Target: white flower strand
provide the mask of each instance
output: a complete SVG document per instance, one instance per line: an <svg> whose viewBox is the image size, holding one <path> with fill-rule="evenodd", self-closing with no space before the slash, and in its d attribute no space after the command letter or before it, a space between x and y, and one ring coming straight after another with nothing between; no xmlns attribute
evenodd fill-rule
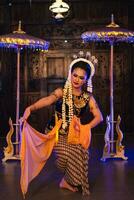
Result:
<svg viewBox="0 0 134 200"><path fill-rule="evenodd" d="M69 95L68 97L69 101L69 124L71 122L73 115L73 106L72 93L72 85L70 80L69 83L69 89L68 87Z"/></svg>
<svg viewBox="0 0 134 200"><path fill-rule="evenodd" d="M69 106L69 111L68 115L69 119L68 122L70 123L72 119L73 115L73 108L72 93L72 85L70 80L67 80L64 87L63 92L63 96L62 111L62 128L64 129L66 128L68 124L66 118L67 113L66 112L66 104L70 105Z"/></svg>

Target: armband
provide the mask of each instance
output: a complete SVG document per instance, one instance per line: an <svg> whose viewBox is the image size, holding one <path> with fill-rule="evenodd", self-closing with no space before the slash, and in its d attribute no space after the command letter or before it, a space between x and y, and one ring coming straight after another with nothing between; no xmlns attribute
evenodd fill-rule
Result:
<svg viewBox="0 0 134 200"><path fill-rule="evenodd" d="M55 92L52 92L51 95L54 95L57 100L59 98Z"/></svg>

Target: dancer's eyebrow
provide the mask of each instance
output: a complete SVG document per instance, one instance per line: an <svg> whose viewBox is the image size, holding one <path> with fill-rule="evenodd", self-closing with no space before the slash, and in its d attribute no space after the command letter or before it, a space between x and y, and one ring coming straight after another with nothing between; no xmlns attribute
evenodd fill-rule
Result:
<svg viewBox="0 0 134 200"><path fill-rule="evenodd" d="M83 76L79 76L78 74L74 73L73 72L73 76L78 77L82 80L86 77Z"/></svg>

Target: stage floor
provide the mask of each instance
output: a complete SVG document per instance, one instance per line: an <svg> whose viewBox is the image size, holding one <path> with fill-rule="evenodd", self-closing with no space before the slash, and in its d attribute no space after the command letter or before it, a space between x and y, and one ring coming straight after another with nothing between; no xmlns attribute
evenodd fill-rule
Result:
<svg viewBox="0 0 134 200"><path fill-rule="evenodd" d="M102 154L103 147L104 143L103 139L103 135L98 136L93 136L92 141L91 147L89 152L90 156L89 167L89 181L91 194L88 199L91 200L134 200L134 137L130 136L125 140L125 154L128 158L128 162L120 159L108 159L104 162L100 161ZM26 196L25 200L83 200L81 193L73 193L67 190L60 189L58 186L61 178L61 174L56 169L53 161L53 157L51 157L46 166L35 180L30 184L28 192ZM21 193L19 181L20 181L20 161L8 161L3 164L1 160L0 165L0 200L23 200L22 193ZM2 151L3 147L3 143L1 141L0 150L0 158L2 159L3 155Z"/></svg>

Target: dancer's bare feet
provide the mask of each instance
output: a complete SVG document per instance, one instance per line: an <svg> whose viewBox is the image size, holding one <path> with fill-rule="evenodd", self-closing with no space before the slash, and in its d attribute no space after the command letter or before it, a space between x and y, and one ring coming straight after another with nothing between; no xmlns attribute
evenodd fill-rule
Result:
<svg viewBox="0 0 134 200"><path fill-rule="evenodd" d="M79 191L77 189L77 188L72 187L71 185L66 182L64 178L63 177L59 185L60 189L61 188L67 189L73 192Z"/></svg>

